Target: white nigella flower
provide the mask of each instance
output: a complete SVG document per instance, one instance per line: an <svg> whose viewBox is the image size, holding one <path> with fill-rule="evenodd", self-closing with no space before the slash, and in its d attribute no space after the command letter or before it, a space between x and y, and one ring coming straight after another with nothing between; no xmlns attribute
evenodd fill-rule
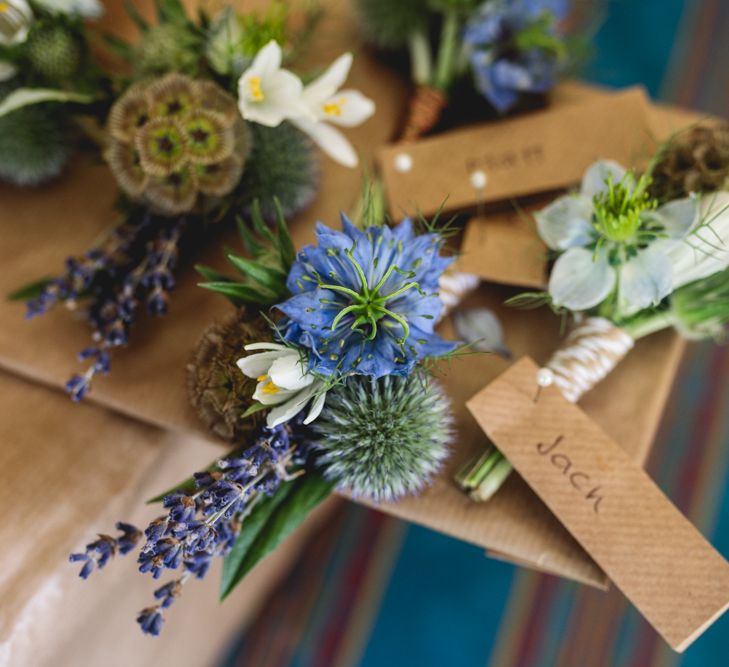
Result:
<svg viewBox="0 0 729 667"><path fill-rule="evenodd" d="M30 27L33 21L33 14L29 4L26 0L0 0L0 45L7 46L23 43L27 38Z"/></svg>
<svg viewBox="0 0 729 667"><path fill-rule="evenodd" d="M259 51L249 68L244 72L239 80L238 87L239 108L243 117L247 120L271 127L275 127L285 120L307 113L302 101L303 85L300 79L292 73L281 68L282 54L281 48L275 40L271 41Z"/></svg>
<svg viewBox="0 0 729 667"><path fill-rule="evenodd" d="M696 252L687 257L700 238L709 240L714 224L704 229L708 214L707 199L692 197L672 201L658 208L645 192L646 180L637 181L615 162L604 161L593 164L585 173L579 193L561 197L535 215L539 234L551 249L561 251L550 276L549 291L554 304L575 311L587 310L600 304L616 291L616 315L624 317L657 304L673 291L687 261L698 262ZM716 216L715 225L720 221L725 225L724 216ZM720 238L729 239L729 232Z"/></svg>
<svg viewBox="0 0 729 667"><path fill-rule="evenodd" d="M87 18L98 18L103 14L104 8L98 0L35 0L35 4L52 13L65 14Z"/></svg>
<svg viewBox="0 0 729 667"><path fill-rule="evenodd" d="M296 350L277 343L263 342L245 345L247 351L264 350L238 360L237 365L246 376L257 379L258 383L253 398L263 404L273 406L267 417L267 424L270 428L288 421L300 412L311 402L307 416L303 423L308 424L318 417L322 410L326 398L325 383L304 369L300 353Z"/></svg>
<svg viewBox="0 0 729 667"><path fill-rule="evenodd" d="M721 191L702 195L699 206L699 223L683 243L674 243L666 246L666 250L673 267L673 289L710 276L729 267L729 192Z"/></svg>
<svg viewBox="0 0 729 667"><path fill-rule="evenodd" d="M350 89L340 90L349 73L353 59L352 54L346 53L341 56L319 77L303 89L303 102L309 113L305 116L293 118L292 122L312 138L322 150L334 160L344 166L355 167L358 163L358 157L352 145L340 131L332 126L353 127L359 125L368 119L375 111L375 103L358 91Z"/></svg>

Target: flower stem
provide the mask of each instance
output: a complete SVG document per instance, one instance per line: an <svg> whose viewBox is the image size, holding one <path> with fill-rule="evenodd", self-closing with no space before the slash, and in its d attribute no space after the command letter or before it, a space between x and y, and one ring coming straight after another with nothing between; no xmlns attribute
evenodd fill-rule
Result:
<svg viewBox="0 0 729 667"><path fill-rule="evenodd" d="M622 327L635 341L648 335L655 333L663 329L672 327L674 322L670 312L662 311L648 316L637 318L632 322L625 323Z"/></svg>
<svg viewBox="0 0 729 667"><path fill-rule="evenodd" d="M458 40L460 29L460 22L458 12L453 9L449 9L444 15L436 67L436 71L433 80L433 86L446 93L452 82L456 60L456 55L458 47Z"/></svg>
<svg viewBox="0 0 729 667"><path fill-rule="evenodd" d="M479 459L468 464L456 475L456 480L460 487L470 495L473 500L480 501L489 500L499 489L512 470L512 466L495 446L491 443Z"/></svg>
<svg viewBox="0 0 729 667"><path fill-rule="evenodd" d="M427 36L424 30L417 30L410 34L408 41L412 70L412 76L413 80L416 85L426 85L430 82L432 75L432 61L430 47Z"/></svg>

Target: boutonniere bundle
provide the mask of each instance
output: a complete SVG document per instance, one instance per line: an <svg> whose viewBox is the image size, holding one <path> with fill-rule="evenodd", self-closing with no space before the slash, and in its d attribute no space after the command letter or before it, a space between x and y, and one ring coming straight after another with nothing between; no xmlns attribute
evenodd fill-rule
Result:
<svg viewBox="0 0 729 667"><path fill-rule="evenodd" d="M574 322L564 343L538 373L538 386L555 385L568 401L575 402L613 370L639 339L669 327L688 339L724 339L729 321L729 157L727 128L697 127L678 135L662 148L646 172L639 176L613 162L597 162L586 171L579 192L563 196L535 215L538 232L554 256L547 292L522 294L511 300L512 306L535 307L545 303ZM488 500L500 486L512 468L495 448L458 474L459 484L477 500Z"/></svg>
<svg viewBox="0 0 729 667"><path fill-rule="evenodd" d="M119 186L118 220L94 246L79 256L67 258L64 273L17 293L28 300L28 317L39 316L60 303L74 310L82 306L94 341L79 354L88 369L70 379L66 388L76 401L88 393L94 375L109 373L111 350L128 343L132 325L143 309L152 316L165 314L180 258L223 225L250 211L254 201L259 201L264 218L273 219L275 197L286 216L302 210L316 193L318 173L312 142L343 166L355 167L358 155L338 127L355 127L374 113L374 103L356 90L342 89L353 60L347 53L306 84L284 65L293 58L298 42L288 34L285 4L273 3L265 15L238 15L229 8L212 20L203 13L193 23L178 0L157 0L157 23L149 24L130 7L131 15L141 30L139 41L132 44L111 40L110 44L126 64L127 74L113 79L114 87L107 114L102 118L102 154Z"/></svg>
<svg viewBox="0 0 729 667"><path fill-rule="evenodd" d="M225 296L239 309L205 331L187 369L191 400L207 427L234 442L232 452L160 498L165 512L142 532L122 522L117 537L104 535L70 560L82 562L81 577L103 567L113 555L127 553L140 544L138 568L156 578L167 570L176 571L175 579L155 591L156 603L139 614L138 621L145 633L159 634L164 613L190 578L203 578L215 556L224 558L221 594L224 598L253 566L290 533L333 488L377 503L419 492L442 466L453 434L449 401L431 374L433 360L454 354L458 344L441 339L433 330L443 308L438 293L438 279L453 259L441 255L444 238L428 224L406 220L391 229L380 221L360 229L342 215L342 231L317 224L317 243L295 254L281 213L272 231L254 207L252 229L240 226L248 256L229 255L232 266L243 276L237 280L202 267L208 281L204 286Z"/></svg>
<svg viewBox="0 0 729 667"><path fill-rule="evenodd" d="M7 0L0 4L0 179L21 186L37 185L58 175L68 160L76 133L73 121L75 112L94 101L105 86L89 56L88 37L83 20L95 18L104 11L98 0Z"/></svg>
<svg viewBox="0 0 729 667"><path fill-rule="evenodd" d="M383 0L356 0L364 38L382 50L408 50L411 76L416 87L402 137L407 142L425 134L437 124L455 85L464 82L486 100L498 114L504 114L529 97L540 96L549 91L568 62L568 43L561 29L561 23L567 14L569 3L565 0L409 0L398 2Z"/></svg>

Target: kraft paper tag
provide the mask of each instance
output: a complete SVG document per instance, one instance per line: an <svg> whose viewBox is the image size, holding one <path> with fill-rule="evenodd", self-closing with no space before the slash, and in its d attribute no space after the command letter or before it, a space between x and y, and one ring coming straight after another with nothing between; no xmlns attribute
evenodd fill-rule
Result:
<svg viewBox="0 0 729 667"><path fill-rule="evenodd" d="M572 104L511 119L451 132L416 142L388 146L379 151L378 158L388 198L391 215L396 218L419 211L430 216L445 204L449 210L469 208L479 204L569 187L579 182L586 168L597 159L612 159L627 165L636 164L650 154L654 146L647 115L647 99L642 89L632 89L626 92L579 104Z"/></svg>
<svg viewBox="0 0 729 667"><path fill-rule="evenodd" d="M541 197L538 203L534 203L517 208L511 207L507 210L471 218L465 228L458 261L457 270L474 274L486 281L509 285L543 289L547 283L547 269L548 249L538 235L532 213L546 206L552 200Z"/></svg>
<svg viewBox="0 0 729 667"><path fill-rule="evenodd" d="M537 365L530 358L522 358L468 402L467 406L483 430L509 460L516 470L616 585L675 650L681 652L729 607L729 564L667 498L641 468L631 461L627 454L575 405L566 401L557 388L549 387L536 394Z"/></svg>

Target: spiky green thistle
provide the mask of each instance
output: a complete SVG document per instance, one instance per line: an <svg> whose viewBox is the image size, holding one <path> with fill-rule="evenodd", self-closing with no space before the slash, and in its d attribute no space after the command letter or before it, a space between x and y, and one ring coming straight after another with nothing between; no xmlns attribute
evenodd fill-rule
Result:
<svg viewBox="0 0 729 667"><path fill-rule="evenodd" d="M78 38L67 25L56 21L39 21L32 29L29 35L26 47L27 58L33 70L50 82L64 81L72 77L78 70L82 60L83 48Z"/></svg>
<svg viewBox="0 0 729 667"><path fill-rule="evenodd" d="M330 390L322 413L313 425L318 436L316 445L323 452L319 459L326 477L336 483L338 488L351 493L354 497L365 498L375 502L390 501L421 490L440 468L447 455L453 432L449 402L439 384L422 374L416 373L407 377L387 376L377 380L356 376Z"/></svg>
<svg viewBox="0 0 729 667"><path fill-rule="evenodd" d="M309 138L291 124L285 122L274 129L253 123L249 124L252 143L252 150L238 190L241 194L241 204L245 207L250 207L254 201L260 202L261 213L265 219L272 220L276 214L274 199L278 200L285 216L289 217L303 210L314 199L319 179L319 169L317 155Z"/></svg>
<svg viewBox="0 0 729 667"><path fill-rule="evenodd" d="M357 11L364 36L368 41L376 46L387 49L394 49L403 47L407 45L412 34L416 32L423 31L427 28L427 2L423 0L356 0Z"/></svg>
<svg viewBox="0 0 729 667"><path fill-rule="evenodd" d="M70 154L69 129L66 116L59 106L54 104L40 104L29 106L0 117L0 179L21 186L32 186L40 184L59 175Z"/></svg>

